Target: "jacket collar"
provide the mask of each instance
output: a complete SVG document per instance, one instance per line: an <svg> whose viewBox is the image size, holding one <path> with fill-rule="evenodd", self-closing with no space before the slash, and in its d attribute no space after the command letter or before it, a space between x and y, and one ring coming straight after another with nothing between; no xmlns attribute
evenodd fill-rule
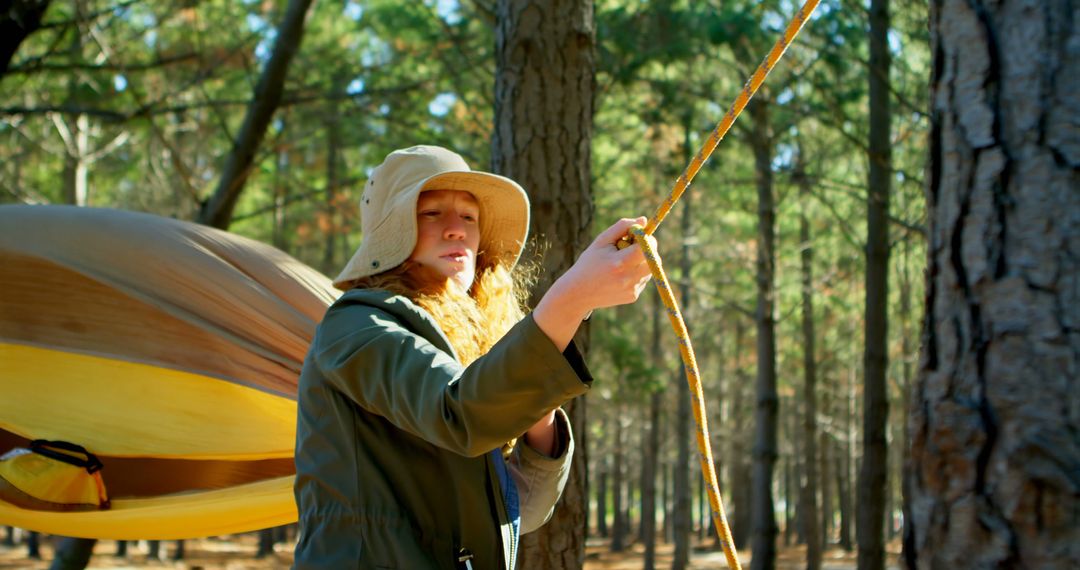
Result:
<svg viewBox="0 0 1080 570"><path fill-rule="evenodd" d="M424 338L456 360L460 361L449 340L433 317L427 312L407 298L382 289L373 289L355 288L346 292L338 299L337 303L355 303L370 306L390 314L412 332Z"/></svg>

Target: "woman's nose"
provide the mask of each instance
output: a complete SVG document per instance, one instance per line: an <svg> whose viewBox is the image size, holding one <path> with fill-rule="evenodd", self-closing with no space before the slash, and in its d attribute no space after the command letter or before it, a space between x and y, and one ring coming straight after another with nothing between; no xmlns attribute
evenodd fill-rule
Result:
<svg viewBox="0 0 1080 570"><path fill-rule="evenodd" d="M464 222L459 219L449 220L444 228L444 238L448 240L463 240L466 236L466 228Z"/></svg>

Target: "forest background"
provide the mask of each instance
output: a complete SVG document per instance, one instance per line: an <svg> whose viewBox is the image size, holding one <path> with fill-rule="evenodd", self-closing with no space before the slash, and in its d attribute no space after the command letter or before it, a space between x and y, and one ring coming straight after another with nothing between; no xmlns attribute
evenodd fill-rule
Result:
<svg viewBox="0 0 1080 570"><path fill-rule="evenodd" d="M799 6L789 0L556 2L564 12L588 11L573 24L592 58L586 77L590 126L544 111L563 102L536 85L521 94L495 88L513 68L496 64L508 43L507 10L483 0L391 1L64 0L10 3L28 11L18 24L30 34L0 33L0 203L61 204L129 209L212 224L274 245L328 275L335 275L361 241L357 200L365 178L390 150L425 142L456 149L476 168L508 172L497 109L516 96L536 111L527 119L585 144L586 175L583 204L573 221L589 236L619 217L651 214ZM754 567L772 567L765 543L805 543L811 560L825 547L854 550L859 517L880 521L881 533L864 538L870 552L901 533L906 413L917 357L926 261L926 178L930 52L926 1L863 2L825 0L657 236L693 336L701 367L722 493L739 547L754 545ZM715 547L689 427L685 383L676 347L652 291L634 306L598 312L587 327L588 359L598 383L576 411L582 444L574 483L589 500L563 501L584 522L570 532L604 538L613 551L647 544L675 541L674 567L687 564L692 546ZM562 248L557 231L534 225L538 255ZM537 224L559 211L535 196ZM261 112L267 125L262 141L249 137ZM277 74L271 73L279 53L293 56ZM231 191L236 202L222 207L221 197ZM865 475L866 458L881 471Z"/></svg>

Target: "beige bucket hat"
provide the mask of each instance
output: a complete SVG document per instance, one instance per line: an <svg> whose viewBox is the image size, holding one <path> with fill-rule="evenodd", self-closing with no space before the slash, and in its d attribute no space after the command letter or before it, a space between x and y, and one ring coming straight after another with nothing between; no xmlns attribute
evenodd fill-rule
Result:
<svg viewBox="0 0 1080 570"><path fill-rule="evenodd" d="M460 190L470 192L478 202L480 230L479 252L513 266L519 258L527 236L529 221L529 202L524 189L514 181L502 176L472 170L460 155L441 147L421 145L392 152L371 174L360 200L362 242L344 269L333 282L338 289L347 289L350 281L392 269L408 259L417 243L416 203L420 193L427 190Z"/></svg>

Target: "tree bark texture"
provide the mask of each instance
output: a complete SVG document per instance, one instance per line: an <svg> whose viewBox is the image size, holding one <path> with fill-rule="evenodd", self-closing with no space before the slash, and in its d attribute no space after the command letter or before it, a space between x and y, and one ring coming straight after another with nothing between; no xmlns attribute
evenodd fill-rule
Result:
<svg viewBox="0 0 1080 570"><path fill-rule="evenodd" d="M540 282L534 290L534 301L573 263L577 255L590 243L593 211L590 170L595 81L595 26L592 2L585 0L501 0L497 5L494 131L492 141L492 169L519 182L528 191L532 207L530 234L545 245ZM578 569L584 565L584 543L586 483L585 400L581 397L567 405L578 446L567 487L551 521L541 529L522 538L521 568ZM587 327L583 325L577 340L587 350Z"/></svg>
<svg viewBox="0 0 1080 570"><path fill-rule="evenodd" d="M859 570L884 570L884 513L886 502L888 462L887 434L888 408L886 375L887 363L888 319L887 315L889 242L888 221L891 168L889 82L890 67L887 34L889 25L888 0L870 0L870 58L869 81L870 93L869 170L867 212L867 240L865 286L865 311L863 456L857 484L856 534Z"/></svg>
<svg viewBox="0 0 1080 570"><path fill-rule="evenodd" d="M931 1L933 62L929 180L930 234L923 346L910 416L912 473L910 506L912 531L906 558L914 568L1075 568L1080 556L1080 286L1080 6L1070 0Z"/></svg>
<svg viewBox="0 0 1080 570"><path fill-rule="evenodd" d="M749 112L753 123L750 138L755 161L756 182L758 197L758 228L756 268L757 300L755 316L757 331L757 360L756 407L754 424L751 546L753 554L751 569L756 570L775 568L777 528L772 491L773 474L778 455L777 440L778 403L776 361L775 318L775 212L771 165L773 154L773 139L769 116L769 102L760 96L749 104Z"/></svg>
<svg viewBox="0 0 1080 570"><path fill-rule="evenodd" d="M248 108L238 136L227 159L215 192L202 206L198 219L200 223L226 230L230 224L236 203L253 168L256 154L267 129L282 99L285 81L289 64L301 46L306 16L312 0L289 0L284 17L277 28L277 34L271 56L263 70L254 91L252 102Z"/></svg>

